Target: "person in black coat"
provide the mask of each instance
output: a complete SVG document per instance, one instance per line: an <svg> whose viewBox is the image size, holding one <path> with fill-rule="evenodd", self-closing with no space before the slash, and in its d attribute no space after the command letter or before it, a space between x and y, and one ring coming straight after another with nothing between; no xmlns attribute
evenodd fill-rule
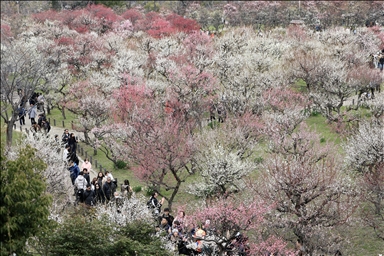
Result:
<svg viewBox="0 0 384 256"><path fill-rule="evenodd" d="M91 184L90 179L90 177L88 169L84 168L83 169L83 175L86 180L87 180L88 184Z"/></svg>
<svg viewBox="0 0 384 256"><path fill-rule="evenodd" d="M116 188L116 186L112 181L110 177L108 177L106 182L104 183L103 187L103 191L105 196L108 202L109 201L112 199L112 198Z"/></svg>
<svg viewBox="0 0 384 256"><path fill-rule="evenodd" d="M95 185L95 189L96 203L99 203L104 204L105 202L105 196L102 188L96 181Z"/></svg>
<svg viewBox="0 0 384 256"><path fill-rule="evenodd" d="M68 145L70 146L71 150L71 152L76 153L77 147L77 143L78 143L77 139L74 134L75 133L71 133L69 138L68 141Z"/></svg>
<svg viewBox="0 0 384 256"><path fill-rule="evenodd" d="M94 206L95 204L95 197L96 199L95 191L92 190L90 184L87 184L86 189L83 194L83 199L84 203L88 206Z"/></svg>

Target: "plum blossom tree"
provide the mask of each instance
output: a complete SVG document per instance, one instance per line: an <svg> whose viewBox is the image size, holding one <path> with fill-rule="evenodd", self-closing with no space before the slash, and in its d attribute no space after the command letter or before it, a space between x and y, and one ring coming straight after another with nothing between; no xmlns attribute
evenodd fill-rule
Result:
<svg viewBox="0 0 384 256"><path fill-rule="evenodd" d="M271 139L270 146L270 154L262 164L263 168L255 190L268 204L277 203L269 216L270 220L269 227L276 231L286 240L292 241L295 237L301 245L300 252L311 255L315 253L336 251L338 244L342 241L342 237L334 231L334 228L344 223L349 219L356 208L354 201L356 193L349 177L344 173L340 159L330 145L321 147L318 135L312 132L307 132L303 124L296 131L280 140Z"/></svg>
<svg viewBox="0 0 384 256"><path fill-rule="evenodd" d="M2 101L0 114L7 127L6 137L7 145L11 146L12 140L12 133L13 127L18 118L18 109L20 106L27 107L26 101L31 97L35 90L39 89L45 82L43 78L46 71L47 61L38 49L38 42L32 38L25 40L20 39L11 41L9 37L7 40L2 40L1 45L1 91Z"/></svg>
<svg viewBox="0 0 384 256"><path fill-rule="evenodd" d="M115 121L113 125L106 125L99 129L94 129L93 132L97 138L103 138L103 142L108 144L115 154L134 164L133 169L137 176L161 194L160 189L173 191L169 197L165 197L170 209L174 199L180 188L181 183L192 173L188 165L192 154L190 125L185 124L185 120L179 120L171 115L166 113L163 105L155 100L152 91L138 81L132 81L118 90L114 96L116 100L116 105L113 110Z"/></svg>
<svg viewBox="0 0 384 256"><path fill-rule="evenodd" d="M206 71L204 70L209 70L209 66L213 64L213 58L214 52L213 42L207 34L199 32L194 32L187 35L187 36L183 41L184 50L184 54L186 61L194 66L201 72Z"/></svg>
<svg viewBox="0 0 384 256"><path fill-rule="evenodd" d="M143 18L143 14L139 11L136 9L132 8L125 11L121 16L123 18L127 20L130 20L133 26L135 26L138 20L144 19Z"/></svg>
<svg viewBox="0 0 384 256"><path fill-rule="evenodd" d="M105 222L116 224L120 226L124 226L130 223L134 223L136 221L142 221L150 223L154 222L153 221L153 216L151 212L148 208L145 203L145 198L142 196L138 197L134 196L129 199L125 198L116 199L120 202L109 202L107 206L103 205L97 205L95 208L95 216L97 219L107 221Z"/></svg>
<svg viewBox="0 0 384 256"><path fill-rule="evenodd" d="M198 154L194 156L197 159L195 168L201 171L199 173L203 179L192 183L189 187L189 192L197 196L205 198L214 197L227 197L229 194L238 192L245 188L245 184L242 178L248 175L255 167L253 163L247 159L242 160L240 153L224 147L218 143L210 146L210 147L200 150Z"/></svg>
<svg viewBox="0 0 384 256"><path fill-rule="evenodd" d="M203 114L208 108L209 99L213 96L216 86L216 80L211 73L201 72L193 66L184 66L176 71L171 71L168 75L168 79L171 86L166 89L167 98L170 105L172 106L172 110L175 115L181 115L181 116L186 124L195 124L200 127L202 126L202 118ZM190 127L191 131L194 127Z"/></svg>
<svg viewBox="0 0 384 256"><path fill-rule="evenodd" d="M196 210L192 213L188 221L194 223L203 223L209 220L210 222L208 229L208 233L203 240L207 245L212 244L217 247L216 255L226 255L228 251L242 253L246 255L255 255L259 253L274 253L286 255L293 255L293 253L286 248L286 243L280 239L275 237L264 237L256 235L262 233L261 229L264 219L264 215L268 212L269 208L266 204L251 197L247 198L230 198L224 199L219 199L211 204L204 207L198 206ZM241 233L242 239L249 239L245 241L239 246L232 246Z"/></svg>
<svg viewBox="0 0 384 256"><path fill-rule="evenodd" d="M369 107L370 108L372 113L375 118L379 119L383 117L384 113L384 94L381 93L381 94L376 95L375 99L374 99L370 102Z"/></svg>
<svg viewBox="0 0 384 256"><path fill-rule="evenodd" d="M50 218L58 222L61 222L63 217L63 213L67 210L73 200L71 196L73 193L73 187L69 177L69 173L65 164L62 160L61 146L52 138L43 134L38 133L34 134L30 134L23 137L23 139L17 147L21 148L28 145L36 149L36 156L43 160L47 166L42 173L46 184L46 192L52 196L52 204L50 208Z"/></svg>
<svg viewBox="0 0 384 256"><path fill-rule="evenodd" d="M365 29L356 36L341 28L335 28L318 35L314 35L306 40L303 44L292 51L292 57L287 58L293 61L292 70L293 77L296 79L302 79L306 84L307 91L316 108L330 121L341 122L344 115L340 110L347 98L351 96L355 91L360 91L367 90L371 83L375 84L378 77L373 70L368 70L366 56L378 50L379 40L374 34Z"/></svg>
<svg viewBox="0 0 384 256"><path fill-rule="evenodd" d="M282 138L287 134L291 134L300 124L303 121L308 117L308 111L310 104L310 102L306 96L295 92L288 88L281 88L277 87L264 91L261 101L264 106L264 110L262 114L262 118L267 125L265 125L265 133L269 136L277 139Z"/></svg>
<svg viewBox="0 0 384 256"><path fill-rule="evenodd" d="M189 187L189 192L198 196L209 199L219 197L226 197L233 193L237 193L243 189L245 185L244 179L256 166L253 161L254 151L258 149L258 142L262 139L262 135L264 128L260 118L251 114L247 113L240 117L233 117L229 118L222 124L214 129L205 130L201 130L199 134L194 135L194 143L195 153L193 157L192 165L195 171L201 175L201 179L194 182Z"/></svg>
<svg viewBox="0 0 384 256"><path fill-rule="evenodd" d="M361 213L362 218L367 225L373 229L373 230L379 238L384 239L383 219L384 215L384 204L382 195L384 191L384 134L383 123L379 120L372 120L374 121L361 123L357 132L351 137L348 140L344 147L346 151L346 163L352 170L356 170L361 174L358 180L363 204L369 203L366 205L362 205L361 209L362 209Z"/></svg>
<svg viewBox="0 0 384 256"><path fill-rule="evenodd" d="M91 144L90 131L95 127L100 127L109 117L109 110L114 101L106 100L110 94L109 88L114 87L114 84L119 84L117 80L110 78L98 73L93 73L88 80L79 82L71 85L68 95L64 100L63 98L65 108L78 115L78 122L79 124L75 129L84 133L84 138L86 143Z"/></svg>
<svg viewBox="0 0 384 256"><path fill-rule="evenodd" d="M282 84L287 77L284 70L279 68L278 61L287 45L278 43L271 39L258 37L251 29L237 29L225 34L215 42L217 51L214 57L215 64L212 72L219 80L222 99L225 103L228 113L242 114L248 111L252 111L259 114L262 110L262 106L259 106L260 98L264 90Z"/></svg>

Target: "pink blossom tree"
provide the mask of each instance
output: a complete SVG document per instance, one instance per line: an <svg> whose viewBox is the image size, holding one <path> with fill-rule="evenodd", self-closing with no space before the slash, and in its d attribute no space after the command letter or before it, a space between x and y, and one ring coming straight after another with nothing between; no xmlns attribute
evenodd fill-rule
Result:
<svg viewBox="0 0 384 256"><path fill-rule="evenodd" d="M217 248L216 255L226 255L228 251L242 253L246 255L255 255L269 253L287 255L294 255L293 252L286 248L287 243L276 237L271 236L263 237L262 225L264 221L265 214L269 211L269 207L263 202L251 197L245 198L230 198L223 200L218 200L211 203L213 204L203 207L199 206L197 211L191 212L188 222L202 225L206 225L207 234L203 239L204 244L213 248ZM207 219L209 222L209 227L207 224Z"/></svg>
<svg viewBox="0 0 384 256"><path fill-rule="evenodd" d="M98 138L103 138L103 142L108 144L115 154L132 163L133 169L137 176L151 187L162 195L164 190L168 191L172 191L170 196L165 197L168 202L168 207L171 208L173 201L186 177L192 174L189 164L192 154L190 125L186 124L183 119L178 119L174 116L165 112L163 105L159 104L150 89L138 79L133 78L124 86L119 89L114 96L116 100L116 105L112 113L115 113L114 120L115 125L108 125L98 129L94 129L93 132Z"/></svg>

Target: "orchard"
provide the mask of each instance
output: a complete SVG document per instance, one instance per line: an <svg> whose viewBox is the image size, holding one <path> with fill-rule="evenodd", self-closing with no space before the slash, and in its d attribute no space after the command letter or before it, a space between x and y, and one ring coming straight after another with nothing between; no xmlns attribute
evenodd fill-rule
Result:
<svg viewBox="0 0 384 256"><path fill-rule="evenodd" d="M1 21L1 131L2 135L1 174L1 255L22 254L53 255L209 255L349 255L376 255L384 252L384 96L381 89L384 85L384 20L376 11L384 9L383 2L302 1L301 5L287 1L163 1L2 1ZM15 137L14 125L19 121L19 107L30 108L28 101L36 91L44 95L46 114L58 109L62 116L75 115L75 128L88 146L105 153L107 161L129 163L129 167L122 171L135 177L131 185L142 184L165 201L155 216L146 205L148 195L137 190L131 197L114 198L110 202L84 207L73 204L73 189L62 155L63 146L54 142L53 137L40 135ZM175 217L181 210L185 215L167 227L160 221L166 207ZM203 238L196 235L199 229L204 231ZM303 17L303 23L290 22Z"/></svg>

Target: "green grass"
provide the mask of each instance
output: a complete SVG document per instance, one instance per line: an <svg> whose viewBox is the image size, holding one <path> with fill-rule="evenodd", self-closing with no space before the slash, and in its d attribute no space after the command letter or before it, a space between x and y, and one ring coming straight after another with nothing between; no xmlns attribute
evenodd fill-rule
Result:
<svg viewBox="0 0 384 256"><path fill-rule="evenodd" d="M333 131L332 131L331 127L327 124L327 119L323 116L320 114L315 114L317 115L312 115L305 121L312 131L315 131L320 134L320 138L322 143L328 142L332 142L337 145L340 145L343 140L340 135Z"/></svg>
<svg viewBox="0 0 384 256"><path fill-rule="evenodd" d="M374 232L371 228L363 227L350 227L342 231L348 234L347 237L349 241L349 246L347 246L342 250L343 254L352 256L369 255L375 255L384 254L384 242L376 236L375 237Z"/></svg>
<svg viewBox="0 0 384 256"><path fill-rule="evenodd" d="M292 86L293 90L297 92L307 92L307 87L305 86L307 86L305 81L301 79L298 79Z"/></svg>
<svg viewBox="0 0 384 256"><path fill-rule="evenodd" d="M55 108L50 111L50 114L45 115L50 119L50 122L51 126L55 126L64 128L73 129L71 124L72 120L75 124L78 116L74 114L67 110L65 110L66 119L64 119L61 112L58 108ZM64 122L64 127L63 126L63 120Z"/></svg>
<svg viewBox="0 0 384 256"><path fill-rule="evenodd" d="M108 171L110 171L114 177L118 179L119 186L126 178L130 181L130 185L133 187L135 186L139 186L144 187L145 185L143 182L139 181L139 180L129 168L124 169L120 169L116 168L113 162L107 158L105 154L99 149L98 148L97 153L98 154L94 155L94 149L90 146L80 141L79 146L83 148L84 155L79 154L81 158L85 158L85 152L87 152L88 158L92 156L92 169L99 173L100 169L100 165L102 166L102 170L104 173L104 168ZM98 165L96 168L95 164L95 160L97 160Z"/></svg>
<svg viewBox="0 0 384 256"><path fill-rule="evenodd" d="M0 120L0 139L1 143L6 143L6 128L7 128L5 123L3 119L1 117ZM13 130L12 137L12 144L15 145L15 142L20 141L22 137L22 133L21 132L17 130Z"/></svg>

